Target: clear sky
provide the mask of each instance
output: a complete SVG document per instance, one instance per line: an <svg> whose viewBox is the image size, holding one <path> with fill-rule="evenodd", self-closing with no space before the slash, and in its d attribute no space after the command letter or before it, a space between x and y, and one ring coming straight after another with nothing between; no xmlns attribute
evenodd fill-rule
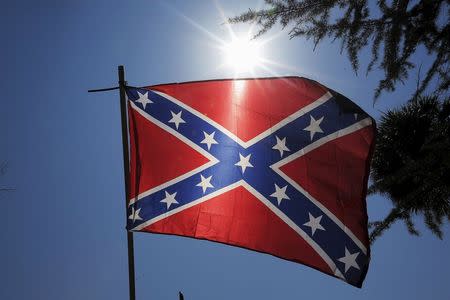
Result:
<svg viewBox="0 0 450 300"><path fill-rule="evenodd" d="M128 83L136 86L173 82L233 77L236 71L224 65L224 53L218 49L220 41L229 42L231 38L223 18L261 5L260 1L3 1L0 12L1 52L0 161L8 162L8 170L0 178L0 186L12 187L16 191L0 193L0 299L128 299L128 290L122 156L118 91L88 95L87 89L116 86L117 82L117 65L124 64ZM362 289L358 289L307 267L263 254L215 243L178 237L140 233L135 234L136 276L137 299L176 299L179 289L189 299L450 299L450 229L447 223L444 227L445 240L436 239L422 224L422 217L416 219L422 237L409 236L404 225L397 223L373 245L371 266ZM339 54L339 44L322 43L314 53L311 41L288 38L287 31L272 30L263 39L272 38L262 46L263 56L272 63L239 76L267 76L296 75L314 79L347 96L378 120L384 109L404 103L415 87L415 78L391 94L384 94L372 107L373 91L382 74L375 72L366 77L363 69L356 77L346 57ZM368 197L368 212L371 220L383 218L391 207L389 200L381 197ZM420 48L415 62L427 65L429 61ZM248 24L231 27L239 35L249 30ZM367 64L369 51L361 56L363 67Z"/></svg>

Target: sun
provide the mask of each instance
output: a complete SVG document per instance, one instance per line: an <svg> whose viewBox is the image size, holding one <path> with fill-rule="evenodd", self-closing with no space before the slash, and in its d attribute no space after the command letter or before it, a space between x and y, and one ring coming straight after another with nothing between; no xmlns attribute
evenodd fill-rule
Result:
<svg viewBox="0 0 450 300"><path fill-rule="evenodd" d="M254 23L246 29L241 27L237 33L232 27L227 17L217 1L214 1L223 21L224 28L228 33L228 39L221 36L217 35L187 16L173 8L184 20L207 36L211 40L209 44L214 51L214 56L217 57L216 62L218 61L217 70L225 68L233 72L233 78L244 77L256 77L261 74L269 74L275 77L280 76L273 67L291 70L298 72L298 70L290 65L285 65L273 60L269 59L268 56L271 52L269 44L283 34L282 30L277 34L269 36L267 34L263 40L261 37L256 38L256 34L254 30Z"/></svg>
<svg viewBox="0 0 450 300"><path fill-rule="evenodd" d="M240 38L234 37L231 42L223 45L222 50L224 52L225 66L233 69L236 74L251 72L252 74L256 67L260 66L262 62L261 49L261 44L253 39L244 38Z"/></svg>

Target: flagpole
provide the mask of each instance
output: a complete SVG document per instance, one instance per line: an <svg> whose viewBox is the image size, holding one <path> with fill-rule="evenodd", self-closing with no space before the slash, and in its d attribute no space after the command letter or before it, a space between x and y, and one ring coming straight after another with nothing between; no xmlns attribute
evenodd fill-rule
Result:
<svg viewBox="0 0 450 300"><path fill-rule="evenodd" d="M128 218L128 203L127 199L130 190L129 185L130 184L129 177L129 154L127 122L127 106L125 94L125 87L126 85L124 72L124 68L121 64L118 68L119 85L120 93L121 124L122 130L123 159L124 168L125 188L125 208L126 218ZM136 300L135 293L135 281L134 258L134 251L133 232L127 231L128 259L129 287L129 300Z"/></svg>

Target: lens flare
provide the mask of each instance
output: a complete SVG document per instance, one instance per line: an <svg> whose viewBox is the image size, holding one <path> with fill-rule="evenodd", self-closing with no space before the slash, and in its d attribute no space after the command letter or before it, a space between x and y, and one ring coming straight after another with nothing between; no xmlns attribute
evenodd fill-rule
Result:
<svg viewBox="0 0 450 300"><path fill-rule="evenodd" d="M235 73L253 72L254 68L260 66L262 60L261 55L260 45L254 40L247 39L243 38L235 38L229 43L224 45L223 49L225 56L225 65L230 68L234 69Z"/></svg>

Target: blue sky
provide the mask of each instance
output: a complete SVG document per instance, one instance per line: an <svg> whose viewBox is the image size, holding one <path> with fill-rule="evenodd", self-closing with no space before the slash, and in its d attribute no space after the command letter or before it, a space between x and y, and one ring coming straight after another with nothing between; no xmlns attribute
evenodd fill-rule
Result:
<svg viewBox="0 0 450 300"><path fill-rule="evenodd" d="M11 1L3 3L0 13L2 41L1 56L0 161L8 161L8 170L0 179L0 186L13 187L15 191L0 194L1 215L0 254L0 299L126 299L128 292L123 176L118 92L87 94L88 89L115 86L117 81L117 65L124 64L128 83L136 86L172 82L234 77L232 68L220 67L224 60L223 53L217 49L218 39L229 42L230 36L222 18L259 6L262 1L51 1ZM423 225L419 216L416 220L422 236L418 238L408 235L403 224L397 223L373 245L371 265L363 288L358 289L307 267L262 254L214 243L164 235L135 234L137 299L177 299L177 292L182 289L186 299L326 299L333 297L340 299L450 299L449 225L444 226L445 240L436 239ZM272 30L263 39L273 37L263 46L264 57L276 62L254 72L255 76L297 75L314 79L346 95L378 120L383 110L402 104L416 87L414 78L391 94L384 94L372 107L373 91L382 74L375 72L366 77L363 69L357 77L345 56L339 54L339 44L322 43L314 53L311 41L288 38L287 31ZM371 220L382 218L391 208L389 200L378 196L368 198L368 212ZM430 64L420 48L414 59L417 63ZM232 28L238 34L248 31L248 25L237 25ZM361 57L363 67L368 60L367 51Z"/></svg>

